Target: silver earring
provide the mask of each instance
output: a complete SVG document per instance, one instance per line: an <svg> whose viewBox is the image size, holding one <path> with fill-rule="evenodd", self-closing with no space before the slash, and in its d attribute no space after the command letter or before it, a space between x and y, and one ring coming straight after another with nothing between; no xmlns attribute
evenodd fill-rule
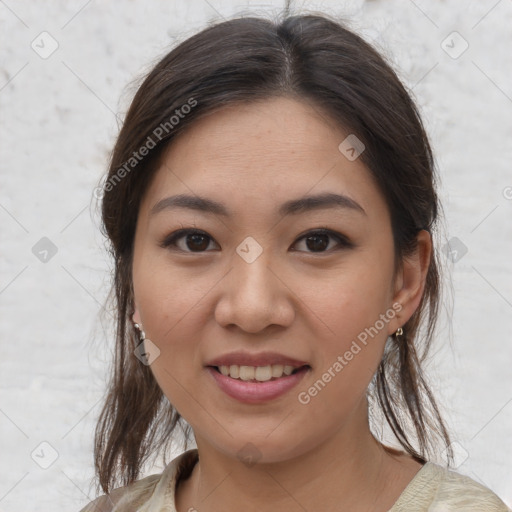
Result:
<svg viewBox="0 0 512 512"><path fill-rule="evenodd" d="M141 324L135 323L134 326L136 329L140 331L139 337L140 335L140 340L141 342L145 340L145 333L143 329Z"/></svg>

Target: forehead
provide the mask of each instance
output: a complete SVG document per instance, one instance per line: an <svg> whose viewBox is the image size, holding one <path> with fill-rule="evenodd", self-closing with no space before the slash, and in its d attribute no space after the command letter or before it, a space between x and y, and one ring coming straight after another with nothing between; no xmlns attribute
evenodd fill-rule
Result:
<svg viewBox="0 0 512 512"><path fill-rule="evenodd" d="M241 214L248 209L268 211L270 207L301 196L330 192L342 194L355 200L365 209L381 210L377 213L383 216L384 201L369 172L360 159L348 160L338 147L350 134L312 105L285 98L275 98L262 102L230 106L196 121L170 145L145 197L145 207L149 209L168 194L183 194L205 196L230 204L229 209Z"/></svg>

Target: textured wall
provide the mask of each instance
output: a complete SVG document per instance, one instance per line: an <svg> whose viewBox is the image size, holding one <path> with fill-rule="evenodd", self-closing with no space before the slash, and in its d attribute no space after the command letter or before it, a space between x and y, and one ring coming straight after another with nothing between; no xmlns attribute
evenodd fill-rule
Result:
<svg viewBox="0 0 512 512"><path fill-rule="evenodd" d="M110 265L98 227L97 205L93 191L102 174L122 116L135 89L132 84L177 40L182 40L214 20L241 12L262 13L280 7L280 3L236 3L232 1L98 1L40 2L0 0L0 215L1 235L0 312L2 340L0 366L0 511L51 510L55 512L77 510L92 497L92 437L106 378L110 333L104 331L97 315L108 291ZM459 470L490 487L512 504L511 470L512 390L510 333L512 329L512 176L510 172L512 112L512 4L509 0L476 2L384 0L336 2L296 2L294 12L317 10L344 16L355 28L385 51L417 98L433 141L441 176L441 196L445 205L446 231L438 242L451 248L444 259L453 287L454 306L447 299L438 348L431 366L433 380L453 429Z"/></svg>

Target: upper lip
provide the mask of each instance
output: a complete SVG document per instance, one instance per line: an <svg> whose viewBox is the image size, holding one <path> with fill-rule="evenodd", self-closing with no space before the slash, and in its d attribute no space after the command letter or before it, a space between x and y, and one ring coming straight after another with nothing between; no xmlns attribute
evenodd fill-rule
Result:
<svg viewBox="0 0 512 512"><path fill-rule="evenodd" d="M257 366L280 365L288 365L296 368L308 365L309 366L307 362L302 361L274 352L264 352L251 354L247 352L239 351L222 355L207 362L205 366L229 366L233 365L244 366Z"/></svg>

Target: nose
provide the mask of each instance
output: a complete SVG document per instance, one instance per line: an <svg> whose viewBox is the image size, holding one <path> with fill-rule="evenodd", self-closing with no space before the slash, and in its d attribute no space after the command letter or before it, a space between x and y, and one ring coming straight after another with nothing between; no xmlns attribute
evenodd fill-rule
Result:
<svg viewBox="0 0 512 512"><path fill-rule="evenodd" d="M235 253L233 260L233 266L231 270L221 282L221 295L216 305L215 312L215 317L218 324L224 327L236 326L247 333L258 333L270 326L278 325L284 327L291 325L295 316L292 288L272 265L270 259L264 256L265 251L256 260L249 263Z"/></svg>

